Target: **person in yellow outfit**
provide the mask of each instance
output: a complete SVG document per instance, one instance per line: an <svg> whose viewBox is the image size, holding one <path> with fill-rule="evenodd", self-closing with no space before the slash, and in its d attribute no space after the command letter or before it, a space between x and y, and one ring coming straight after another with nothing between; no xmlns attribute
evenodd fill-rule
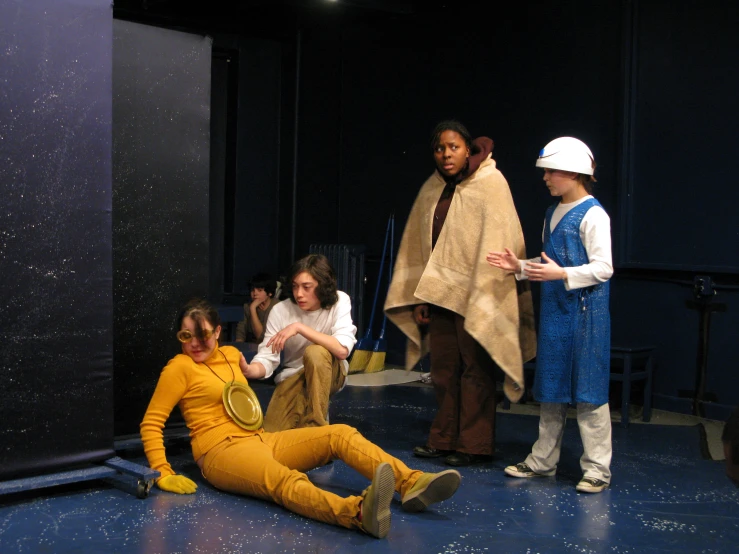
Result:
<svg viewBox="0 0 739 554"><path fill-rule="evenodd" d="M164 368L140 427L144 450L150 466L161 473L156 485L162 490L182 494L193 494L198 487L189 477L175 473L166 459L162 429L174 406L178 404L190 432L192 453L206 481L220 490L270 500L300 515L348 528L355 528L378 538L384 538L390 530L390 504L395 491L400 493L402 508L409 512L423 512L430 504L448 499L456 492L462 478L455 469L432 474L413 470L366 439L354 428L341 424L288 430L270 433L258 426L253 430L244 428L243 421L224 400L224 387L242 386L255 377L240 351L230 346L217 346L221 328L217 310L204 300L193 300L180 311L176 322L177 337L182 344L182 354L175 355ZM327 463L338 458L373 482L361 496L341 497L313 485L304 472Z"/></svg>

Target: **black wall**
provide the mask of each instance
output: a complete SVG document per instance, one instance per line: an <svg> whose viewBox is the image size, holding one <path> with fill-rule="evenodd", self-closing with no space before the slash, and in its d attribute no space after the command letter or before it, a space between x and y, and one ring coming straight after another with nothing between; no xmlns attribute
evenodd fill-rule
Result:
<svg viewBox="0 0 739 554"><path fill-rule="evenodd" d="M659 349L655 387L657 407L689 412L700 364L698 344L707 349L706 415L724 419L730 406L739 403L739 384L731 362L736 313L737 266L734 253L739 242L731 210L739 194L730 179L731 148L735 145L738 42L736 4L727 1L591 3L577 0L547 5L488 6L469 9L431 7L411 17L381 17L339 25L330 20L302 30L298 211L296 224L298 252L316 240L368 244L371 278L376 270L387 214L395 211L401 228L420 185L433 169L427 135L438 120L452 116L463 120L474 135L489 135L496 143L494 158L511 185L531 256L539 254L544 209L552 202L534 165L538 150L551 139L565 134L579 137L591 146L598 162L596 195L611 216L616 269L612 299L614 341L632 345L653 344ZM686 304L694 298L694 275L709 275L719 294L713 299L725 310L713 313L709 333L701 338L699 312ZM402 363L403 338L391 334L388 361Z"/></svg>
<svg viewBox="0 0 739 554"><path fill-rule="evenodd" d="M704 385L706 402L697 408L708 417L726 419L730 406L739 404L739 389L732 352L739 305L736 251L739 239L732 208L739 200L739 190L732 186L731 161L739 115L733 104L739 87L739 73L737 69L739 4L722 0L698 4L690 2L644 1L627 4L628 50L624 52L624 100L618 220L614 224L614 239L618 244L617 272L613 288L614 341L657 345L659 349L659 370L656 377L656 406L679 411L691 412L695 390ZM700 282L717 293L713 297L700 294Z"/></svg>
<svg viewBox="0 0 739 554"><path fill-rule="evenodd" d="M632 14L633 50L626 82L629 86L625 117L627 121L624 186L621 197L623 218L620 233L624 240L621 261L629 266L739 274L739 262L735 252L738 236L733 209L739 200L739 189L730 185L735 179L730 161L735 156L738 113L735 104L739 86L737 56L739 49L739 5L735 2L714 1L703 3L664 1L636 2Z"/></svg>
<svg viewBox="0 0 739 554"><path fill-rule="evenodd" d="M598 196L608 211L615 211L617 194L617 160L621 103L621 12L617 4L583 11L580 3L572 2L546 8L522 5L479 9L475 17L453 9L417 13L412 22L402 17L314 29L304 33L303 79L301 112L313 115L301 118L301 149L298 164L300 178L298 228L312 230L301 234L300 251L317 237L327 242L363 243L369 245L371 283L377 268L387 214L395 211L400 232L419 187L434 168L428 145L430 131L439 120L451 117L464 121L474 136L487 135L495 141L494 158L511 185L532 256L539 252L543 212L551 202L533 164L541 147L557 135L574 134L589 143L598 156L602 183ZM392 328L387 360L402 364L404 341ZM330 228L325 220L335 213L343 214ZM320 224L312 220L315 213L324 217ZM320 181L322 194L315 194Z"/></svg>

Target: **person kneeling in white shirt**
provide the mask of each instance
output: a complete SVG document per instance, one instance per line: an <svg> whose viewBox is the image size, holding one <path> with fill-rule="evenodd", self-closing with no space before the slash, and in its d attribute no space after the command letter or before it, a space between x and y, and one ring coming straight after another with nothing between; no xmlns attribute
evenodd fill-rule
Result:
<svg viewBox="0 0 739 554"><path fill-rule="evenodd" d="M279 366L281 352L283 357L283 369L275 377L276 386L264 418L264 431L273 432L296 428L328 425L329 399L344 387L348 370L346 361L356 342L356 329L351 316L351 300L347 294L337 290L336 274L325 256L313 254L298 260L291 269L288 282L289 298L276 305L268 317L265 335L256 355L247 367L247 371L252 377L269 378Z"/></svg>

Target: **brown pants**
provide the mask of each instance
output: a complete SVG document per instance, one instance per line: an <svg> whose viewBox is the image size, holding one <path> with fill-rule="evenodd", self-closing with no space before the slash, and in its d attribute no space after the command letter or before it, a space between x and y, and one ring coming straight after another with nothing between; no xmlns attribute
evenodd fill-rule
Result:
<svg viewBox="0 0 739 554"><path fill-rule="evenodd" d="M485 350L463 328L465 318L455 313L432 305L430 326L431 378L435 390L439 408L432 425L427 443L429 447L445 450L453 450L470 454L490 455L494 453L496 401L495 364Z"/></svg>
<svg viewBox="0 0 739 554"><path fill-rule="evenodd" d="M306 348L303 359L305 369L277 384L266 412L263 425L266 432L274 432L298 428L323 426L328 425L328 410L330 397L340 390L344 384L346 378L341 369L339 360L323 347L318 345L311 345Z"/></svg>

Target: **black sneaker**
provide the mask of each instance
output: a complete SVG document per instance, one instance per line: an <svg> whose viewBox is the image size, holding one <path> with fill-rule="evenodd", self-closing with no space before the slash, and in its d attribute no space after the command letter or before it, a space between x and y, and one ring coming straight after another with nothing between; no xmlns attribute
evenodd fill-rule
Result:
<svg viewBox="0 0 739 554"><path fill-rule="evenodd" d="M425 445L423 446L417 446L413 448L413 454L418 457L425 458L437 458L441 457L446 456L455 452L451 450L442 450L430 447Z"/></svg>
<svg viewBox="0 0 739 554"><path fill-rule="evenodd" d="M576 490L581 492L592 493L599 493L608 488L609 484L599 479L591 477L583 477L576 486Z"/></svg>
<svg viewBox="0 0 739 554"><path fill-rule="evenodd" d="M522 478L544 477L548 475L535 472L524 462L513 465L507 466L504 470L506 474L513 477Z"/></svg>

